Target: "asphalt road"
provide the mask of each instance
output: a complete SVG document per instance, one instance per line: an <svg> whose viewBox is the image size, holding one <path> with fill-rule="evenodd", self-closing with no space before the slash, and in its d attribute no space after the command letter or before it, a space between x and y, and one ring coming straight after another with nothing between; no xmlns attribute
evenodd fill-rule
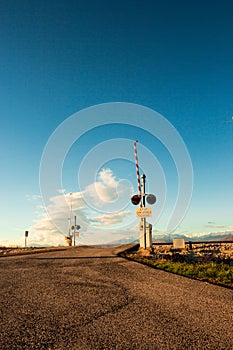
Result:
<svg viewBox="0 0 233 350"><path fill-rule="evenodd" d="M233 291L225 288L185 278L154 269L117 257L113 248L91 248L79 247L61 251L24 256L0 258L0 350L29 349L52 350L69 349L93 350L104 349L164 349L225 349L233 350Z"/></svg>

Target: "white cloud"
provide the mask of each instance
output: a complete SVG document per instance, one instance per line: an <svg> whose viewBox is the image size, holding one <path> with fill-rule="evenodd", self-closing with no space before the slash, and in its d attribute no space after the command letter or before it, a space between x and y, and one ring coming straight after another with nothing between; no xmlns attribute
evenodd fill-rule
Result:
<svg viewBox="0 0 233 350"><path fill-rule="evenodd" d="M67 191L64 189L58 189L57 192L61 194L63 194Z"/></svg>
<svg viewBox="0 0 233 350"><path fill-rule="evenodd" d="M110 214L105 214L97 216L93 219L93 223L94 222L98 225L105 225L110 226L121 223L121 222L131 214L131 211L124 211L122 212Z"/></svg>
<svg viewBox="0 0 233 350"><path fill-rule="evenodd" d="M104 169L99 173L98 180L99 181L93 182L95 183L89 185L85 190L85 196L90 198L93 204L100 204L103 202L111 202L117 199L118 196L116 191L117 187L117 183L116 179L111 170L112 169Z"/></svg>
<svg viewBox="0 0 233 350"><path fill-rule="evenodd" d="M111 188L115 188L117 183L116 178L113 174L112 170L110 169L102 169L100 172L98 177L100 182L101 182L107 186L107 187Z"/></svg>
<svg viewBox="0 0 233 350"><path fill-rule="evenodd" d="M27 200L32 201L36 200L41 199L41 196L40 195L32 194L34 195L28 194L26 194L26 198Z"/></svg>

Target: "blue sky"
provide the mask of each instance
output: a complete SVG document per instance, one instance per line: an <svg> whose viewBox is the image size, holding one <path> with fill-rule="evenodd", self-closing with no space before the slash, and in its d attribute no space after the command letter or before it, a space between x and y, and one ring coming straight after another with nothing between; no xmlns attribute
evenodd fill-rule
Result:
<svg viewBox="0 0 233 350"><path fill-rule="evenodd" d="M0 10L0 64L1 164L0 243L10 243L23 242L24 231L29 229L31 239L38 243L61 244L63 237L44 214L39 181L41 157L52 134L60 124L79 111L104 103L124 102L144 106L157 112L169 121L181 136L189 152L192 163L194 176L193 195L187 214L174 233L200 234L207 232L229 231L233 229L233 139L232 117L233 113L233 48L232 41L233 25L232 21L233 7L231 0L215 1L121 1L111 4L106 1L19 1L1 1ZM90 166L84 175L85 183L81 189L77 179L78 169L89 153L98 155L98 145L116 139L139 140L138 146L139 160L142 164L148 155L144 147L158 160L166 181L166 198L163 209L160 201L154 206L155 216L161 210L161 221L154 220L154 230L166 232L166 223L176 199L178 179L174 162L164 146L144 130L140 130L133 125L119 124L109 125L107 115L102 126L96 127L82 135L69 149L62 171L63 183L51 205L66 229L67 211L58 210L61 197L69 198L69 192L73 192L75 212L94 225L80 231L80 240L87 242L113 241L129 236L134 238L137 231L133 208L127 201L131 191L138 191L133 158L133 147L126 143L127 159L118 159L116 154L97 169ZM80 196L88 192L92 202L98 202L92 191L97 182L100 197L109 205L116 200L116 187L124 203L120 209L107 214L106 204L94 214ZM163 186L158 188L149 167L145 163L145 169L151 190L156 194L163 190ZM106 149L111 150L109 142Z"/></svg>

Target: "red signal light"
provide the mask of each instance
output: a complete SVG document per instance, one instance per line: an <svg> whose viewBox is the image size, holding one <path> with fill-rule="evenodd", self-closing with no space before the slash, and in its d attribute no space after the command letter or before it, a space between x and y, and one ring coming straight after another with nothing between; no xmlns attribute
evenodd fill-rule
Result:
<svg viewBox="0 0 233 350"><path fill-rule="evenodd" d="M138 205L139 204L141 200L141 196L139 195L135 195L131 197L131 201L133 205Z"/></svg>

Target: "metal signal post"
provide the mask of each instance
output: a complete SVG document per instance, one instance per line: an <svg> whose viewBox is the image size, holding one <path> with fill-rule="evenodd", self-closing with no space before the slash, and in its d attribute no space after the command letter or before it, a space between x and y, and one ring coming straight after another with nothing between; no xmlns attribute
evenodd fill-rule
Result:
<svg viewBox="0 0 233 350"><path fill-rule="evenodd" d="M142 206L145 207L145 189L146 175L144 174L143 173L141 177L142 179L142 193L141 191L142 199ZM144 237L144 249L146 249L146 218L142 218L143 233Z"/></svg>
<svg viewBox="0 0 233 350"><path fill-rule="evenodd" d="M76 222L76 214L74 217L74 224L75 225L71 226L71 228L73 232L73 237L74 247L76 244L75 240L76 236L77 234L78 236L78 231L76 231L80 229L80 225L77 225Z"/></svg>

